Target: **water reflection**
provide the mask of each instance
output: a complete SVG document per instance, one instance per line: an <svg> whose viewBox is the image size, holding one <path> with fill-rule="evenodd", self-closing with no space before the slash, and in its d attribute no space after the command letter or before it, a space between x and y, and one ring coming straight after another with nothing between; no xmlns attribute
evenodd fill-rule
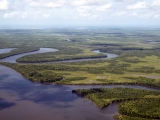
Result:
<svg viewBox="0 0 160 120"><path fill-rule="evenodd" d="M3 66L0 65L0 115L2 120L8 119L25 120L36 120L34 119L43 120L45 119L50 120L86 120L114 120L113 115L117 113L117 104L113 104L104 109L100 109L90 101L86 99L80 97L75 94L72 94L71 90L78 89L101 88L125 87L146 89L155 90L150 88L138 86L124 85L86 85L82 86L78 85L66 85L42 84L32 82L25 78L15 71L13 69ZM24 54L17 55L6 58L1 60L1 61L15 63L17 58L27 55L31 53L24 53ZM58 51L55 49L45 48L41 48L40 51L32 52L32 53L33 54L47 52L50 50L53 52ZM107 54L110 58L116 57L118 56L110 55L106 53L103 54ZM98 53L100 51L96 50L98 51L93 51Z"/></svg>
<svg viewBox="0 0 160 120"><path fill-rule="evenodd" d="M10 119L14 118L18 120L22 119L25 120L24 118L28 119L33 120L37 119L42 120L46 119L51 120L86 120L90 120L88 119L95 120L99 119L102 120L114 120L113 115L117 113L117 104L113 104L104 109L100 109L90 101L86 99L82 98L71 92L74 89L85 89L103 87L107 88L118 87L128 87L146 89L146 87L137 86L113 85L99 85L94 86L92 85L84 85L86 86L75 85L71 86L69 85L61 86L63 85L45 84L41 84L32 82L22 77L20 74L13 70L4 66L0 66L0 104L4 103L4 107L3 104L0 109L0 113L1 119Z"/></svg>
<svg viewBox="0 0 160 120"><path fill-rule="evenodd" d="M38 51L30 52L16 55L5 58L4 59L0 59L0 62L6 62L13 63L17 63L16 60L21 57L28 55L30 55L40 53L54 52L59 51L57 49L49 48L40 48ZM108 59L118 57L118 55L110 53L105 53L101 52L98 50L94 50L91 52L100 53L107 55L107 57L105 58L92 58L82 59L68 60L58 61L55 63L68 62L75 62L82 61L93 60ZM42 62L45 63L54 63L52 62ZM36 64L38 63L33 63Z"/></svg>
<svg viewBox="0 0 160 120"><path fill-rule="evenodd" d="M0 54L6 53L11 52L9 51L16 49L14 48L3 48L5 49L0 49Z"/></svg>
<svg viewBox="0 0 160 120"><path fill-rule="evenodd" d="M1 118L5 119L9 119L16 118L19 111L20 111L21 115L16 119L22 119L27 115L31 114L30 111L34 112L36 113L32 116L27 118L31 120L32 119L37 119L37 117L41 120L45 117L49 119L49 120L53 119L60 120L70 120L74 119L81 120L86 120L90 119L95 120L100 119L102 120L107 118L107 116L112 119L111 115L104 111L103 112L92 103L92 102L77 96L78 95L72 94L71 90L76 86L62 86L51 84L49 84L51 85L34 83L23 78L20 74L13 70L9 68L2 66L0 66L0 95L1 99L3 99L2 103L6 102L6 106L1 106L4 108L1 108L0 114ZM7 74L3 74L3 72L5 73ZM11 113L15 113L14 115Z"/></svg>
<svg viewBox="0 0 160 120"><path fill-rule="evenodd" d="M28 55L36 54L41 53L51 52L55 52L59 50L51 48L40 48L38 51L30 52L16 55L5 58L0 60L0 62L6 62L13 63L17 63L16 60L21 57Z"/></svg>
<svg viewBox="0 0 160 120"><path fill-rule="evenodd" d="M10 108L11 107L15 105L15 103L9 102L2 98L0 98L0 111L4 109Z"/></svg>

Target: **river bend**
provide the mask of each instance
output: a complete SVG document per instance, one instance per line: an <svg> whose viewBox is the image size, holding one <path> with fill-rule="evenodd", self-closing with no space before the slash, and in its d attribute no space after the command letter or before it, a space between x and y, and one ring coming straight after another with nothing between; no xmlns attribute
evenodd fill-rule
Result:
<svg viewBox="0 0 160 120"><path fill-rule="evenodd" d="M63 85L47 84L43 84L32 82L22 76L21 74L10 68L0 65L0 118L3 120L9 120L13 119L18 120L54 120L106 120L114 120L113 115L117 113L117 105L119 104L112 104L108 106L108 107L104 109L100 109L96 106L90 101L86 99L80 97L75 94L72 94L71 90L78 89L101 88L109 88L120 87L137 88L151 90L157 90L151 88L139 86L125 85L87 85L81 86L83 85ZM5 58L6 62L15 62L16 59L21 56L15 55L17 56L7 57L10 59ZM27 55L25 52L23 55ZM45 49L41 49L39 50L43 50ZM35 52L31 52L34 53L35 55Z"/></svg>

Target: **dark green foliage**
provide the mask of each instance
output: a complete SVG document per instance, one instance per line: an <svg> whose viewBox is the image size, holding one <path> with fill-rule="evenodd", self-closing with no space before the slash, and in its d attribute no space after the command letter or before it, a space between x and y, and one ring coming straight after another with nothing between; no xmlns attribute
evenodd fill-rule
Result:
<svg viewBox="0 0 160 120"><path fill-rule="evenodd" d="M75 56L77 55L72 55L72 53L68 54L69 55L64 55L67 53L61 54L63 55L59 58L56 58L57 53L60 53L58 52L54 53L46 53L31 55L19 58L16 60L17 62L28 63L33 63L38 62L36 63L44 62L48 62L61 61L72 60L83 59L87 59L94 58L92 59L97 58L103 58L107 57L107 56L103 54L91 55L83 55Z"/></svg>
<svg viewBox="0 0 160 120"><path fill-rule="evenodd" d="M160 53L158 49L154 48L156 49L139 50L135 50L125 51L121 51L121 55L120 56L121 58L126 57L136 57L143 58L147 56L151 56L154 55L160 57Z"/></svg>
<svg viewBox="0 0 160 120"><path fill-rule="evenodd" d="M125 63L120 64L117 62L112 62L114 63L109 63L111 64L107 67L106 72L116 74L123 74L126 69L126 68L130 66L130 64L123 64Z"/></svg>
<svg viewBox="0 0 160 120"><path fill-rule="evenodd" d="M113 116L117 119L115 120L151 120L149 119L136 117L132 117L124 115L121 115L117 114L119 115L115 115Z"/></svg>
<svg viewBox="0 0 160 120"><path fill-rule="evenodd" d="M63 79L62 75L60 74L55 73L49 70L46 70L46 68L48 67L49 68L47 69L51 69L53 68L48 66L46 67L46 66L41 65L39 66L38 64L36 68L34 65L20 65L7 63L3 63L3 64L16 70L26 77L27 78L33 81L38 82L55 82Z"/></svg>
<svg viewBox="0 0 160 120"><path fill-rule="evenodd" d="M155 81L155 79L143 77L123 77L129 79L129 80L133 80L133 83L142 85L155 86L159 86L159 84L153 85L153 84Z"/></svg>
<svg viewBox="0 0 160 120"><path fill-rule="evenodd" d="M128 100L132 100L144 98L145 96L152 95L160 95L160 93L153 91L144 90L140 89L126 88L114 88L108 89L102 88L99 88L95 89L87 89L89 90L84 89L80 90L81 89L72 91L77 94L87 98L91 100L97 104L95 105L97 105L102 108L108 105L112 102L118 102Z"/></svg>
<svg viewBox="0 0 160 120"><path fill-rule="evenodd" d="M160 99L142 99L144 100L129 101L122 103L119 105L118 109L120 113L121 114L134 117L146 118L151 119L160 119Z"/></svg>

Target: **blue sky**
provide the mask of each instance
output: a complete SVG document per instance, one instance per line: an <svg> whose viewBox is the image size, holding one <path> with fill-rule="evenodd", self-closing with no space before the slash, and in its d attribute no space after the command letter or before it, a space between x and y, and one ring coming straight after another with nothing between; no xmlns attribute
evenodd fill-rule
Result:
<svg viewBox="0 0 160 120"><path fill-rule="evenodd" d="M152 26L152 25L156 26L160 26L160 0L0 0L0 26L32 26L36 25L53 26L71 26L75 25L82 26L88 25L89 26L122 26L126 25L131 26L141 26L145 25Z"/></svg>

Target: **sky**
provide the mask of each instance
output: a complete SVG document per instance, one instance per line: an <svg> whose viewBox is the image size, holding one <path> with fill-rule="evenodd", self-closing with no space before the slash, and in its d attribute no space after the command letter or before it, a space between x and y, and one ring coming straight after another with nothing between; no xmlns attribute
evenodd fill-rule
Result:
<svg viewBox="0 0 160 120"><path fill-rule="evenodd" d="M160 0L0 0L0 27L9 26L60 26L58 27L65 26L76 26L74 25L81 26L160 26Z"/></svg>

